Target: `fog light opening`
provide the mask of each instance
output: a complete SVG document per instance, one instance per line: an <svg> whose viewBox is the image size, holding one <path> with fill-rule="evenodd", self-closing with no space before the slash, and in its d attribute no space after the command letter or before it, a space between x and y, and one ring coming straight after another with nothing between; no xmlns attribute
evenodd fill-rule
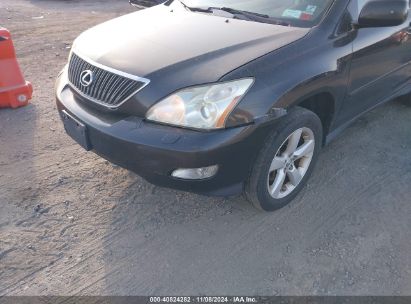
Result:
<svg viewBox="0 0 411 304"><path fill-rule="evenodd" d="M218 170L218 165L214 165L212 166L199 168L187 169L178 169L174 171L173 171L171 175L176 178L190 180L198 180L207 179L212 177L215 176Z"/></svg>

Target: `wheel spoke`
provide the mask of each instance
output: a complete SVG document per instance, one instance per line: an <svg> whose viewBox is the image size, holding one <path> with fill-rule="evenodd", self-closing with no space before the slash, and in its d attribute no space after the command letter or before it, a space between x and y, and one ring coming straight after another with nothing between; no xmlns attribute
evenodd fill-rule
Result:
<svg viewBox="0 0 411 304"><path fill-rule="evenodd" d="M310 140L306 142L294 152L293 156L297 157L295 158L298 159L299 159L310 154L314 151L315 143L315 141L314 140Z"/></svg>
<svg viewBox="0 0 411 304"><path fill-rule="evenodd" d="M274 199L281 199L290 195L293 191L297 191L298 185L301 184L311 165L316 148L316 138L313 131L307 127L303 127L291 133L278 149L270 164L267 185L268 191Z"/></svg>
<svg viewBox="0 0 411 304"><path fill-rule="evenodd" d="M284 184L284 183L286 176L286 172L285 174L284 170L278 170L277 173L277 175L272 186L270 188L271 195L276 198L279 194Z"/></svg>
<svg viewBox="0 0 411 304"><path fill-rule="evenodd" d="M282 168L284 168L285 164L285 159L280 157L275 157L272 162L270 168L269 173L276 171Z"/></svg>
<svg viewBox="0 0 411 304"><path fill-rule="evenodd" d="M293 154L296 150L300 141L302 133L302 129L298 129L289 137L287 147L285 153L289 155Z"/></svg>
<svg viewBox="0 0 411 304"><path fill-rule="evenodd" d="M287 173L287 175L292 185L297 186L299 184L303 177L299 170L298 169L294 167L292 170L288 170Z"/></svg>

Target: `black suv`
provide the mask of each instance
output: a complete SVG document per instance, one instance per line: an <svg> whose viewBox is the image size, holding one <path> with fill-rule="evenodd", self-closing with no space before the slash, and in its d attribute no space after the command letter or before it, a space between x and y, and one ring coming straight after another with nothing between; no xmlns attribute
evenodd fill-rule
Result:
<svg viewBox="0 0 411 304"><path fill-rule="evenodd" d="M76 39L68 64L58 77L56 91L58 108L68 134L87 150L91 150L114 163L132 170L154 184L209 195L229 196L243 192L250 202L258 208L269 211L280 208L292 200L303 187L312 172L322 146L331 140L361 114L384 102L411 92L411 33L408 1L400 0L174 0L106 22L87 31Z"/></svg>

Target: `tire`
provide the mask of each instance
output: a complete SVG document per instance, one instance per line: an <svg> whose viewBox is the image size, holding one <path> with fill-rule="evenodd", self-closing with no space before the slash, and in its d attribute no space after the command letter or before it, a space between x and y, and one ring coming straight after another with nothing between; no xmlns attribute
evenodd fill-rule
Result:
<svg viewBox="0 0 411 304"><path fill-rule="evenodd" d="M251 169L250 175L245 184L244 194L248 201L256 208L265 211L274 211L283 207L292 201L302 189L305 185L310 176L317 161L322 145L323 133L322 124L318 116L312 112L303 108L295 107L289 111L287 115L278 122L274 127L275 131L268 136ZM297 144L297 148L293 153L292 150ZM283 185L278 187L283 179Z"/></svg>

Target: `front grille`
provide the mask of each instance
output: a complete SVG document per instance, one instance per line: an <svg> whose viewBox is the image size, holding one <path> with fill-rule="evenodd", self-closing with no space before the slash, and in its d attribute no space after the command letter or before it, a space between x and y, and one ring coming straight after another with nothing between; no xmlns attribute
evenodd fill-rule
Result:
<svg viewBox="0 0 411 304"><path fill-rule="evenodd" d="M143 78L131 75L102 66L97 64L93 64L83 59L74 53L73 53L69 62L68 75L69 81L71 86L76 92L89 100L107 107L113 108L117 107L129 99L146 85L148 84L148 80ZM88 73L87 78L82 79L86 72Z"/></svg>

